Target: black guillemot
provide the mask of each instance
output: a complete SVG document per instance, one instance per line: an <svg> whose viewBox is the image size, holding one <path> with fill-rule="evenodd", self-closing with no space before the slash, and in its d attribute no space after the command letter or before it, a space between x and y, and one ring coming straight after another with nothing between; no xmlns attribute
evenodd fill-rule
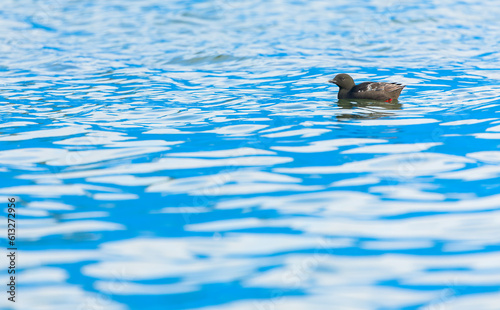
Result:
<svg viewBox="0 0 500 310"><path fill-rule="evenodd" d="M361 99L378 100L391 102L393 100L397 100L401 92L405 86L397 83L373 82L364 82L356 85L352 77L347 74L338 74L331 80L328 81L339 86L338 99Z"/></svg>

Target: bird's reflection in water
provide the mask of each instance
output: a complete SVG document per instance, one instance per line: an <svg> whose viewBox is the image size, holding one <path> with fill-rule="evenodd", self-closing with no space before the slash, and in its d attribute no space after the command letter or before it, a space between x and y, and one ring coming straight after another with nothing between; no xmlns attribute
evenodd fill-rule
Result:
<svg viewBox="0 0 500 310"><path fill-rule="evenodd" d="M393 100L392 102L388 102L369 100L363 100L341 99L337 101L337 105L340 109L336 119L340 120L361 119L375 119L389 116L394 115L393 111L402 109L402 104L399 103L398 100ZM344 113L343 114L344 110L349 110L348 113Z"/></svg>

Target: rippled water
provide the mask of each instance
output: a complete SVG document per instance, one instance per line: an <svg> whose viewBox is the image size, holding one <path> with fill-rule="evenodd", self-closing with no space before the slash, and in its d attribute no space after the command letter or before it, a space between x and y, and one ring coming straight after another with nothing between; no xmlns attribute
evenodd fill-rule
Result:
<svg viewBox="0 0 500 310"><path fill-rule="evenodd" d="M18 301L15 308L5 295L0 300L1 309L211 309L289 309L499 309L500 291L500 57L500 6L494 1L211 1L66 1L4 0L0 9L0 198L18 197ZM407 85L397 103L337 101L337 88L326 81L341 72L350 73L358 82L369 80L399 82ZM2 284L8 279L2 266Z"/></svg>

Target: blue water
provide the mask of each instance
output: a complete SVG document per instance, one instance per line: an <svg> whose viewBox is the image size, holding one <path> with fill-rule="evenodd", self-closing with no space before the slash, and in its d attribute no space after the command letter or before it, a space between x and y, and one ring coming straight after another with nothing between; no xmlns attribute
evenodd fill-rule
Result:
<svg viewBox="0 0 500 310"><path fill-rule="evenodd" d="M135 1L3 0L0 9L0 201L14 196L18 201L18 299L14 307L2 293L0 309L100 310L131 309L277 310L314 309L500 309L500 51L500 7L496 1L244 1ZM349 73L358 81L400 82L407 85L397 103L338 102L336 86L326 82L337 73ZM4 255L0 284L8 281Z"/></svg>

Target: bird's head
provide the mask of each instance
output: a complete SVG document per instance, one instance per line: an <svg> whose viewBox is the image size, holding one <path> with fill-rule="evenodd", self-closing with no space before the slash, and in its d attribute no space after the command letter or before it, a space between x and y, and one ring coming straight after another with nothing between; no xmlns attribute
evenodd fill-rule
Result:
<svg viewBox="0 0 500 310"><path fill-rule="evenodd" d="M354 79L353 81L352 77L347 74L338 74L331 80L329 80L330 83L334 83L342 89L351 89L354 85L355 87Z"/></svg>

